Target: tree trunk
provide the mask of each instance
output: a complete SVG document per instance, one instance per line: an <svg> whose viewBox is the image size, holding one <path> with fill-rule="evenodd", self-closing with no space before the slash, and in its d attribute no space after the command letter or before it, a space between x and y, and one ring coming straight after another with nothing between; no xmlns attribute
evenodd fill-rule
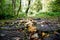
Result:
<svg viewBox="0 0 60 40"><path fill-rule="evenodd" d="M30 5L31 0L28 0L28 6L25 12L26 14L27 15Z"/></svg>
<svg viewBox="0 0 60 40"><path fill-rule="evenodd" d="M4 13L3 10L4 12L4 7L3 9L5 2L5 0L0 0L0 14Z"/></svg>
<svg viewBox="0 0 60 40"><path fill-rule="evenodd" d="M13 10L14 15L16 15L16 0L12 0L12 4Z"/></svg>
<svg viewBox="0 0 60 40"><path fill-rule="evenodd" d="M19 10L21 12L22 11L21 8L21 0L20 1L20 3L19 8L17 12L17 17L19 13Z"/></svg>

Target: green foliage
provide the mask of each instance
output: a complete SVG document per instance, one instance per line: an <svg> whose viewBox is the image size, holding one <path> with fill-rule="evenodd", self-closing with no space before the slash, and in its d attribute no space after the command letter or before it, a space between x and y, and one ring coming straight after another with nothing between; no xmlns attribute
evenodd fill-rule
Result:
<svg viewBox="0 0 60 40"><path fill-rule="evenodd" d="M14 11L12 6L12 0L0 0L0 19L7 19L15 17L22 18L26 18L27 17L25 12L24 14L23 11L19 13L18 12L18 16L15 15L13 11ZM34 17L47 18L52 17L56 17L60 16L60 0L54 0L56 1L52 1L50 4L50 5L46 3L49 7L48 8L49 10L47 11L51 11L50 10L54 12L44 12L37 14L38 15ZM41 0L35 0L35 2L33 4L32 2L29 8L30 9L32 9L28 11L31 11L31 15L34 14L34 11L37 12L41 11L39 10L42 9L42 5ZM19 4L20 6L19 0L16 0L16 8L14 8L16 11L19 9ZM21 5L22 7L22 11L24 6L22 5ZM46 1L47 0L45 0L45 1ZM26 5L25 4L25 6L26 6Z"/></svg>
<svg viewBox="0 0 60 40"><path fill-rule="evenodd" d="M60 12L50 12L46 15L53 16L60 16Z"/></svg>
<svg viewBox="0 0 60 40"><path fill-rule="evenodd" d="M43 12L38 14L36 14L38 15L33 18L36 18L47 19L55 19L59 17L60 17L60 12Z"/></svg>
<svg viewBox="0 0 60 40"><path fill-rule="evenodd" d="M20 12L20 15L19 13L18 18L26 18L26 16L27 18L26 13Z"/></svg>
<svg viewBox="0 0 60 40"><path fill-rule="evenodd" d="M50 4L53 12L60 12L60 0L56 0L54 1L50 3L52 4Z"/></svg>
<svg viewBox="0 0 60 40"><path fill-rule="evenodd" d="M12 4L11 3L7 3L7 1L3 0L1 0L1 1L0 5L1 3L0 8L0 19L8 19L13 17L13 15Z"/></svg>
<svg viewBox="0 0 60 40"><path fill-rule="evenodd" d="M37 12L42 9L42 7L41 0L35 0L35 2L33 4L30 9Z"/></svg>
<svg viewBox="0 0 60 40"><path fill-rule="evenodd" d="M0 19L9 19L15 16L11 15L13 14L9 14L5 13L6 14L0 14Z"/></svg>

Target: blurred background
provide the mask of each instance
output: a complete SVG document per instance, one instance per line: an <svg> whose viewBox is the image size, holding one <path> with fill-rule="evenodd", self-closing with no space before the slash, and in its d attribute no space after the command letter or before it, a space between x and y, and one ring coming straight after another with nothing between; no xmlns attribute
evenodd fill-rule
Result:
<svg viewBox="0 0 60 40"><path fill-rule="evenodd" d="M59 16L60 18L60 1L58 0L0 0L0 20L3 19L8 19L15 18L13 19L18 18L22 18L31 17L38 18L42 18L51 19L49 18L53 19L57 19L55 20L60 19ZM26 17L26 15L27 15L27 16Z"/></svg>

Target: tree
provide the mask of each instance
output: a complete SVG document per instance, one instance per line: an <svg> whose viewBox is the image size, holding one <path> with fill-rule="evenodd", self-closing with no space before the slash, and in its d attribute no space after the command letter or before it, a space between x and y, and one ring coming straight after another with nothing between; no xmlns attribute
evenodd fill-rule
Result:
<svg viewBox="0 0 60 40"><path fill-rule="evenodd" d="M19 10L21 12L22 11L21 8L21 0L20 1L19 9L17 11L17 17L19 13Z"/></svg>
<svg viewBox="0 0 60 40"><path fill-rule="evenodd" d="M54 12L60 12L60 0L54 0L56 1L52 1L50 6L51 6L52 9L50 9Z"/></svg>
<svg viewBox="0 0 60 40"><path fill-rule="evenodd" d="M14 14L16 14L16 0L12 0L12 5Z"/></svg>
<svg viewBox="0 0 60 40"><path fill-rule="evenodd" d="M35 0L31 2L30 8L30 12L35 12L33 11L38 12L42 9L42 5L41 0Z"/></svg>
<svg viewBox="0 0 60 40"><path fill-rule="evenodd" d="M3 7L5 4L4 5L5 1L4 0L0 0L0 13L2 14L4 9L3 8L5 7ZM4 3L3 4L3 2L4 2Z"/></svg>
<svg viewBox="0 0 60 40"><path fill-rule="evenodd" d="M42 8L41 0L35 0L34 4L33 5L33 10L36 10L34 11L39 12Z"/></svg>
<svg viewBox="0 0 60 40"><path fill-rule="evenodd" d="M28 6L25 12L27 16L28 11L30 7L31 0L28 0Z"/></svg>
<svg viewBox="0 0 60 40"><path fill-rule="evenodd" d="M12 3L11 0L0 0L0 16L1 18L0 19L7 19L13 17L12 7Z"/></svg>

